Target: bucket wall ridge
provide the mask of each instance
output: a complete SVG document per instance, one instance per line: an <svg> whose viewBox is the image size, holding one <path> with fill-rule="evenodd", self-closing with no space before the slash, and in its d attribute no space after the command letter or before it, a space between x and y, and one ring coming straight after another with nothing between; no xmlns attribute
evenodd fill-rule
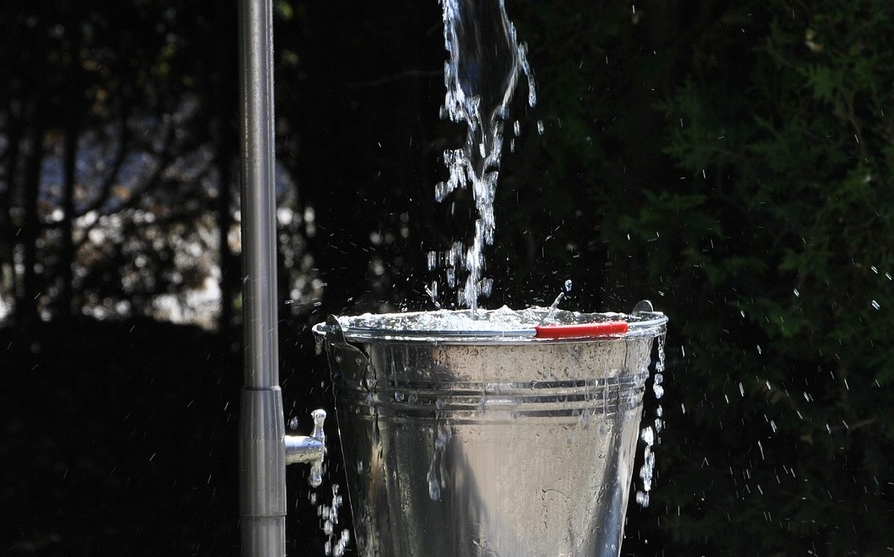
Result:
<svg viewBox="0 0 894 557"><path fill-rule="evenodd" d="M503 415L508 413L512 419L576 417L584 413L608 414L632 408L640 404L648 373L601 380L592 380L499 384L499 389L492 383L468 383L456 386L444 383L425 388L419 383L380 387L373 390L355 385L341 385L338 389L340 404L351 407L355 413L395 417L409 417L421 419L486 420L503 419Z"/></svg>
<svg viewBox="0 0 894 557"><path fill-rule="evenodd" d="M575 342L533 342L521 344L496 344L476 345L405 342L384 340L376 342L359 343L369 361L367 368L357 370L380 383L384 379L398 383L421 381L459 383L466 381L501 383L540 381L554 381L609 377L640 372L648 367L653 337L633 337L631 338L587 340Z"/></svg>

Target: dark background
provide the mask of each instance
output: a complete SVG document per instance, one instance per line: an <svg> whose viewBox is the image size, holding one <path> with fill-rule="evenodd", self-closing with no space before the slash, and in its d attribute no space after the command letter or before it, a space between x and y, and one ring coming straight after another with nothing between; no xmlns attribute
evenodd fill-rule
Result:
<svg viewBox="0 0 894 557"><path fill-rule="evenodd" d="M522 123L515 151L504 156L497 197L497 237L486 258L496 288L484 306L549 304L569 278L575 284L563 307L588 311L628 310L643 297L670 316L664 420L651 506L631 505L622 555L877 556L894 554L892 523L894 268L894 8L873 1L680 1L507 3L534 70L539 102L529 110L519 94L512 115ZM235 435L241 374L238 219L237 3L179 0L70 2L5 2L0 15L0 282L5 317L0 332L0 552L12 555L237 555L239 550ZM309 410L332 405L325 360L316 356L309 327L331 313L432 308L423 286L439 276L426 270L425 253L469 237L469 192L457 192L455 215L433 199L434 184L446 177L440 154L462 142L463 129L438 117L443 98L443 30L438 2L411 0L366 3L275 1L276 118L280 256L281 370L287 421L298 417L300 434L310 429ZM324 539L302 468L289 468L288 551L321 556ZM336 442L318 500L331 503L331 484L342 481ZM221 291L210 319L190 292Z"/></svg>

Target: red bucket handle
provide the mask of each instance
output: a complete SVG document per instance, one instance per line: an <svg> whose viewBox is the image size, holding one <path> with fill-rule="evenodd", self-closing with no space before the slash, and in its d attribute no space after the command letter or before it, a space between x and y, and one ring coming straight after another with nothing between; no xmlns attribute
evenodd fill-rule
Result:
<svg viewBox="0 0 894 557"><path fill-rule="evenodd" d="M587 338L623 334L628 332L629 326L626 321L608 321L601 322L573 324L541 325L535 327L535 338Z"/></svg>

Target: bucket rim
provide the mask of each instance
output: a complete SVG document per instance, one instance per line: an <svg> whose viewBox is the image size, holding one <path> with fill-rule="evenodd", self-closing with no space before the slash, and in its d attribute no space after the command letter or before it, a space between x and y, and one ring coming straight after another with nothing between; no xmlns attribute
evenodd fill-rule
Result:
<svg viewBox="0 0 894 557"><path fill-rule="evenodd" d="M356 342L413 342L439 344L511 344L534 343L573 343L640 338L644 337L653 338L665 333L668 317L660 311L635 311L631 314L612 312L584 313L563 311L563 315L567 320L570 316L573 320L553 327L560 328L564 325L610 325L618 323L624 324L623 332L616 327L611 327L595 332L557 336L541 337L538 333L539 327L516 327L501 329L468 329L460 330L426 327L409 329L384 326L359 326L351 323L372 319L384 320L388 317L412 318L436 312L412 312L352 315L331 318L312 327L313 333L322 338L331 338L330 334L342 333L345 340ZM443 312L467 312L470 310L439 310Z"/></svg>

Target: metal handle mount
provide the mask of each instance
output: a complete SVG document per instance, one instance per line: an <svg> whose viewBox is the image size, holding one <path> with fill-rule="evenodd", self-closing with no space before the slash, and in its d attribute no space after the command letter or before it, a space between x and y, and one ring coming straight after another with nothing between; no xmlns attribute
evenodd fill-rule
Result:
<svg viewBox="0 0 894 557"><path fill-rule="evenodd" d="M327 413L323 410L318 408L311 413L314 423L314 427L310 436L284 436L286 456L286 464L307 463L311 464L311 469L308 481L311 487L318 487L322 482L322 468L326 452L326 438L324 430L324 424Z"/></svg>

